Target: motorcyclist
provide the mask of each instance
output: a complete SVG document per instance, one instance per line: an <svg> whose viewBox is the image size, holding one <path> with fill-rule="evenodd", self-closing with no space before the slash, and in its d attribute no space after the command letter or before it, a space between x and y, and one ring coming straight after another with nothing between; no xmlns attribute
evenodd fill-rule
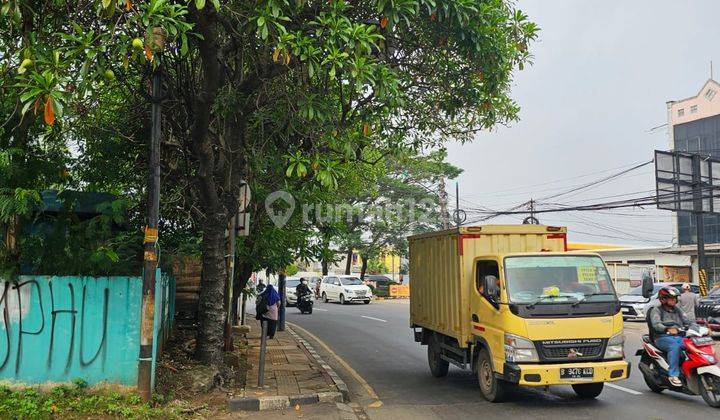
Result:
<svg viewBox="0 0 720 420"><path fill-rule="evenodd" d="M305 278L301 278L299 283L296 287L296 297L299 299L303 296L307 294L312 294L312 292L309 287Z"/></svg>
<svg viewBox="0 0 720 420"><path fill-rule="evenodd" d="M668 377L669 382L674 386L683 386L679 378L680 372L680 362L681 350L684 350L683 338L680 334L680 329L686 330L691 327L692 323L686 314L677 305L679 293L674 287L666 286L658 291L658 298L660 305L651 308L649 312L650 325L653 330L654 334L653 340L657 347L666 352L669 366Z"/></svg>

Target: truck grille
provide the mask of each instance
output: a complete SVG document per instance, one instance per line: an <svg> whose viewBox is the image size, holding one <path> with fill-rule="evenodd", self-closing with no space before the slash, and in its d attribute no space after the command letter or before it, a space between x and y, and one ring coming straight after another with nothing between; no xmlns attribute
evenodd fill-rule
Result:
<svg viewBox="0 0 720 420"><path fill-rule="evenodd" d="M539 354L542 360L551 361L587 360L601 358L606 339L578 339L576 340L555 340L541 341L536 344L538 348Z"/></svg>

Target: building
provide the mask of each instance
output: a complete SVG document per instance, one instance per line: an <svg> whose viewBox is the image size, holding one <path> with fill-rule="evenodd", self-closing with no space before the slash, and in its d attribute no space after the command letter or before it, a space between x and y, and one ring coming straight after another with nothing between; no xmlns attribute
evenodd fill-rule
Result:
<svg viewBox="0 0 720 420"><path fill-rule="evenodd" d="M643 277L648 276L659 282L690 282L696 263L689 255L680 255L674 247L653 247L643 248L601 244L568 243L568 250L578 252L591 252L599 254L605 262L617 292L621 294L627 293L630 289L641 285Z"/></svg>
<svg viewBox="0 0 720 420"><path fill-rule="evenodd" d="M667 102L667 109L669 144L671 150L706 154L715 158L720 158L720 94L720 83L710 78L695 96L680 100ZM720 284L720 214L705 214L704 218L707 261L708 277L709 284ZM696 229L693 216L690 212L678 212L673 214L673 231L677 252L697 257L697 244Z"/></svg>

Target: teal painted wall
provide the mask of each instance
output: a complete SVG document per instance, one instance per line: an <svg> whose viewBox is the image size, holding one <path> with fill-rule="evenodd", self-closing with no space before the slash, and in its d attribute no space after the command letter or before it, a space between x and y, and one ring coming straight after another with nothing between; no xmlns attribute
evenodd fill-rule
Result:
<svg viewBox="0 0 720 420"><path fill-rule="evenodd" d="M80 378L92 385L103 381L131 386L137 386L137 361L139 353L140 315L142 281L140 277L69 277L21 276L17 283L0 280L0 379L18 383L33 384L68 381Z"/></svg>

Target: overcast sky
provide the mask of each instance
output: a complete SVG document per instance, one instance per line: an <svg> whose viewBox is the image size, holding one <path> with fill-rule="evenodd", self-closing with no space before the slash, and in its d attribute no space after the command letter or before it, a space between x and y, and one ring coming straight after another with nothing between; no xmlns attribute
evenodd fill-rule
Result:
<svg viewBox="0 0 720 420"><path fill-rule="evenodd" d="M588 183L651 159L654 149L668 149L667 128L651 129L667 122L666 101L695 95L710 76L710 60L714 60L717 75L720 71L720 28L716 21L720 11L720 0L693 1L659 0L632 1L520 0L516 5L541 27L540 40L531 46L535 63L516 73L512 96L521 107L520 122L478 135L472 144L448 146L450 162L465 170L459 179L461 207L470 209L483 206L495 209L506 209L533 198L538 199ZM671 212L647 208L597 212L541 214L540 223L569 226L569 241L659 246L672 243ZM654 194L653 165L648 165L615 180L580 192L544 201L576 205ZM495 218L493 222L518 223L522 216ZM448 189L453 201L455 185L451 183ZM604 197L637 193L617 198Z"/></svg>

